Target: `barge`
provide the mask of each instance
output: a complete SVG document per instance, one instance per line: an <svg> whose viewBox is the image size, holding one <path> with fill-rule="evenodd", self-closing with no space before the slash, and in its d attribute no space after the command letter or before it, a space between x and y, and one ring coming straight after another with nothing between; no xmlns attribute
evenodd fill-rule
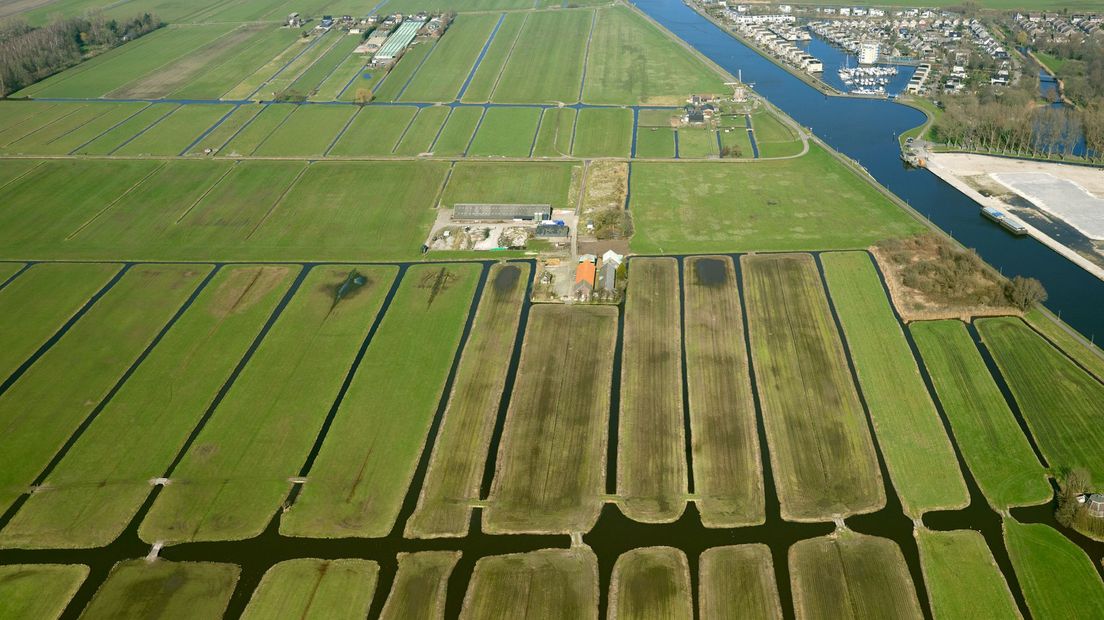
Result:
<svg viewBox="0 0 1104 620"><path fill-rule="evenodd" d="M1026 227L1018 221L1010 218L1008 215L996 208L987 206L982 208L981 212L983 216L995 222L1011 233L1018 236L1026 235L1028 231Z"/></svg>

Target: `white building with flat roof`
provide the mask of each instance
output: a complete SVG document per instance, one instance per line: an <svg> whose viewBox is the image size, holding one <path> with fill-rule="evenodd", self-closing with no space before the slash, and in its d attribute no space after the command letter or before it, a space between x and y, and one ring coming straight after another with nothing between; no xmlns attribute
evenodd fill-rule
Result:
<svg viewBox="0 0 1104 620"><path fill-rule="evenodd" d="M880 45L876 42L864 42L860 44L858 56L858 60L860 64L875 64L878 60L880 53Z"/></svg>

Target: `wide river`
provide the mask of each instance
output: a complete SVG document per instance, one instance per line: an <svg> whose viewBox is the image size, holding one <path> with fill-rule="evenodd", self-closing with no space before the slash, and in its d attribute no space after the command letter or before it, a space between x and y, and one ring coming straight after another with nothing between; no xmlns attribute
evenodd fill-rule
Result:
<svg viewBox="0 0 1104 620"><path fill-rule="evenodd" d="M863 165L877 180L962 243L976 250L986 261L1002 270L1003 274L1033 276L1043 282L1050 296L1046 305L1086 336L1104 335L1104 283L1031 238L1013 236L981 216L976 203L925 169L907 169L900 160L897 135L926 121L923 113L910 107L887 100L828 97L732 37L679 0L631 0L639 8L734 76L741 70L744 81L753 84L755 90L833 147ZM816 179L810 179L810 191L815 191Z"/></svg>

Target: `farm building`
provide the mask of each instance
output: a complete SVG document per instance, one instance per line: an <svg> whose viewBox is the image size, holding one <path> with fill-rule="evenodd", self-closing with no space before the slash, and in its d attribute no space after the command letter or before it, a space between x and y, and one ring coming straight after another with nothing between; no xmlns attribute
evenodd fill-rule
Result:
<svg viewBox="0 0 1104 620"><path fill-rule="evenodd" d="M1087 498L1086 507L1091 517L1104 518L1104 494L1094 493Z"/></svg>
<svg viewBox="0 0 1104 620"><path fill-rule="evenodd" d="M547 204L498 204L476 203L459 203L454 206L452 219L457 220L532 220L541 221L549 219L551 215L551 206Z"/></svg>
<svg viewBox="0 0 1104 620"><path fill-rule="evenodd" d="M591 255L584 255L580 260L576 270L575 284L572 292L576 299L580 301L588 301L593 293L595 286L596 266L595 262L596 258Z"/></svg>
<svg viewBox="0 0 1104 620"><path fill-rule="evenodd" d="M397 58L402 52L409 45L423 25L423 21L413 20L405 20L398 28L386 41L372 59L376 62L388 62Z"/></svg>
<svg viewBox="0 0 1104 620"><path fill-rule="evenodd" d="M604 261L598 271L598 284L600 289L605 293L614 293L616 286L616 278L618 263Z"/></svg>

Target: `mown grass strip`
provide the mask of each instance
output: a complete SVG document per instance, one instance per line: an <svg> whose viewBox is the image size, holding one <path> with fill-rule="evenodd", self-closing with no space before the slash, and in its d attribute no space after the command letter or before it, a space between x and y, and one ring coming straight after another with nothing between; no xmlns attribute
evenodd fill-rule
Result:
<svg viewBox="0 0 1104 620"><path fill-rule="evenodd" d="M1025 314L1025 319L1029 324L1074 360L1100 380L1104 381L1104 354L1096 345L1080 341L1067 331L1068 327L1061 323L1060 320L1043 314L1039 311L1035 310Z"/></svg>
<svg viewBox="0 0 1104 620"><path fill-rule="evenodd" d="M1104 406L1104 384L1076 365L1017 318L978 319L977 328L1009 387L1040 449L1051 467L1086 468L1094 480L1104 480Z"/></svg>
<svg viewBox="0 0 1104 620"><path fill-rule="evenodd" d="M314 537L383 537L392 529L423 448L462 335L480 276L479 265L427 265L408 268L400 287L356 372L313 466L306 473L308 480L292 508L282 516L280 530L284 535Z"/></svg>
<svg viewBox="0 0 1104 620"><path fill-rule="evenodd" d="M47 477L41 489L32 495L0 535L0 546L28 548L88 548L108 545L123 531L150 492L150 480L162 476L291 284L297 270L283 266L235 266L223 268L214 278Z"/></svg>
<svg viewBox="0 0 1104 620"><path fill-rule="evenodd" d="M640 158L675 158L675 144L674 139L675 131L672 127L638 126L636 150L635 157Z"/></svg>
<svg viewBox="0 0 1104 620"><path fill-rule="evenodd" d="M416 508L407 525L407 537L464 536L468 531L472 503L478 500L485 461L506 380L510 357L506 353L513 348L530 270L528 264L499 264L492 267L483 293L469 340L466 344Z"/></svg>
<svg viewBox="0 0 1104 620"><path fill-rule="evenodd" d="M562 162L505 162L457 162L441 198L441 205L450 209L459 203L549 204L554 209L573 208L575 197L570 195L573 171L580 167L578 163Z"/></svg>
<svg viewBox="0 0 1104 620"><path fill-rule="evenodd" d="M449 578L461 555L459 551L430 551L417 553L398 553L398 568L393 585L380 615L380 620L431 620L444 617L444 611Z"/></svg>
<svg viewBox="0 0 1104 620"><path fill-rule="evenodd" d="M467 77L488 37L500 19L500 15L492 14L460 15L448 28L437 47L399 97L402 101L437 102L453 101Z"/></svg>
<svg viewBox="0 0 1104 620"><path fill-rule="evenodd" d="M631 147L633 120L632 111L628 109L612 108L607 109L583 108L578 114L575 143L572 153L574 157L629 157Z"/></svg>
<svg viewBox="0 0 1104 620"><path fill-rule="evenodd" d="M1008 552L1031 614L1037 618L1104 618L1104 584L1092 561L1081 548L1053 528L1043 524L1021 524L1010 518L1004 518L1004 537Z"/></svg>
<svg viewBox="0 0 1104 620"><path fill-rule="evenodd" d="M264 620L272 618L326 618L332 620L364 618L368 615L376 584L379 568L377 562L360 559L343 559L329 560L304 558L282 561L268 569L253 593L241 617L245 620Z"/></svg>
<svg viewBox="0 0 1104 620"><path fill-rule="evenodd" d="M530 12L517 12L507 14L482 59L461 99L465 103L484 103L489 101L510 54L516 44L525 23L529 18Z"/></svg>
<svg viewBox="0 0 1104 620"><path fill-rule="evenodd" d="M773 472L783 518L790 520L826 520L837 516L874 511L884 505L885 499L881 474L864 413L849 372L848 363L812 256L805 254L775 255L748 255L741 258L752 356L768 440Z"/></svg>
<svg viewBox="0 0 1104 620"><path fill-rule="evenodd" d="M356 117L330 150L328 154L336 156L376 155L382 156L391 154L406 128L418 112L418 108L411 106L381 106L364 108Z"/></svg>
<svg viewBox="0 0 1104 620"><path fill-rule="evenodd" d="M781 620L783 616L778 592L770 548L763 544L746 544L734 546L717 547L706 550L700 556L699 575L699 598L702 618L718 619L744 619Z"/></svg>
<svg viewBox="0 0 1104 620"><path fill-rule="evenodd" d="M687 558L683 551L670 547L644 547L631 550L619 556L614 566L610 585L608 617L612 620L625 620L693 617L691 582Z"/></svg>
<svg viewBox="0 0 1104 620"><path fill-rule="evenodd" d="M912 322L909 328L919 349L963 456L980 488L990 503L999 511L1014 506L1038 504L1050 500L1052 493L1046 474L984 362L965 326L959 321Z"/></svg>
<svg viewBox="0 0 1104 620"><path fill-rule="evenodd" d="M389 71L384 79L377 86L374 93L377 100L384 101L396 101L406 86L419 71L428 56L432 53L437 42L422 40L410 46L403 54L396 65Z"/></svg>
<svg viewBox="0 0 1104 620"><path fill-rule="evenodd" d="M223 146L220 150L223 155L250 155L275 131L282 125L299 106L284 104L268 104Z"/></svg>
<svg viewBox="0 0 1104 620"><path fill-rule="evenodd" d="M916 534L925 580L931 603L933 617L937 620L948 620L971 617L980 609L985 610L985 615L994 618L1020 618L1020 613L1002 574L981 534L972 530L937 532L920 528Z"/></svg>
<svg viewBox="0 0 1104 620"><path fill-rule="evenodd" d="M571 155L572 149L572 138L577 112L574 108L562 108L558 107L544 109L532 156L537 157L567 157Z"/></svg>
<svg viewBox="0 0 1104 620"><path fill-rule="evenodd" d="M596 556L588 547L567 549L546 549L527 553L484 557L476 563L460 616L464 620L475 620L499 618L573 618L598 620L598 565Z"/></svg>
<svg viewBox="0 0 1104 620"><path fill-rule="evenodd" d="M13 564L0 567L0 617L15 620L23 619L32 620L54 619L59 618L89 573L88 566L76 564L65 565L53 564Z"/></svg>
<svg viewBox="0 0 1104 620"><path fill-rule="evenodd" d="M234 564L198 562L173 562L162 560L151 562L140 559L123 561L116 564L80 617L85 620L116 620L120 618L140 618L157 617L165 620L213 618L221 618L228 604L240 574L240 568Z"/></svg>
<svg viewBox="0 0 1104 620"><path fill-rule="evenodd" d="M3 345L0 349L0 384L5 380L87 303L92 296L111 280L122 266L111 263L93 263L89 264L45 264L33 265L0 291L0 331L3 335ZM0 284L23 266L13 263L4 265L8 273L0 273Z"/></svg>
<svg viewBox="0 0 1104 620"><path fill-rule="evenodd" d="M729 257L694 257L685 260L683 291L685 306L685 331L686 371L693 454L692 458L697 504L703 523L708 527L737 527L763 523L765 518L764 487L755 407L752 395L742 309L733 262Z"/></svg>
<svg viewBox="0 0 1104 620"><path fill-rule="evenodd" d="M592 11L531 12L502 72L492 97L495 102L515 103L578 102L582 79L586 42L590 32L593 15Z"/></svg>
<svg viewBox="0 0 1104 620"><path fill-rule="evenodd" d="M421 109L415 119L406 130L401 141L396 145L394 153L400 156L415 156L429 151L434 141L441 129L449 114L449 108L444 106L435 106Z"/></svg>
<svg viewBox="0 0 1104 620"><path fill-rule="evenodd" d="M338 265L314 267L171 476L172 482L163 489L138 532L146 541L172 541L245 539L260 534L291 489L289 478L297 474L304 461L395 276L395 269L383 267L355 267L367 280L364 286L335 303L336 290L355 268Z"/></svg>
<svg viewBox="0 0 1104 620"><path fill-rule="evenodd" d="M484 510L484 529L489 532L557 532L588 531L598 518L604 485L607 420L610 407L610 384L617 327L617 311L613 307L540 305L531 310L517 376L511 398L488 505Z"/></svg>
<svg viewBox="0 0 1104 620"><path fill-rule="evenodd" d="M626 516L641 522L668 522L676 520L685 508L688 478L683 414L681 342L678 265L674 258L637 258L630 262L631 273L626 298L617 463L619 505Z"/></svg>
<svg viewBox="0 0 1104 620"><path fill-rule="evenodd" d="M914 517L931 510L962 508L969 504L968 493L952 446L899 323L894 314L870 257L864 252L821 254L831 298L843 329L854 366L890 475L906 513Z"/></svg>
<svg viewBox="0 0 1104 620"><path fill-rule="evenodd" d="M904 557L898 545L891 540L844 531L833 535L799 541L789 548L789 562L796 617L805 619L878 618L924 618Z"/></svg>
<svg viewBox="0 0 1104 620"><path fill-rule="evenodd" d="M541 109L534 107L493 107L488 109L468 150L468 156L487 156L528 157L532 147L534 136L537 130L541 115Z"/></svg>
<svg viewBox="0 0 1104 620"><path fill-rule="evenodd" d="M166 118L124 145L111 154L118 155L157 156L175 156L186 149L207 129L215 124L232 109L232 105L203 105L185 105L178 108Z"/></svg>
<svg viewBox="0 0 1104 620"><path fill-rule="evenodd" d="M5 466L0 472L0 505L6 509L34 480L70 435L96 408L210 270L209 266L143 265L131 269L52 347L0 397L0 454L4 455Z"/></svg>
<svg viewBox="0 0 1104 620"><path fill-rule="evenodd" d="M298 105L294 113L259 145L254 154L260 156L277 156L320 157L325 153L335 138L346 126L358 109L353 106Z"/></svg>

